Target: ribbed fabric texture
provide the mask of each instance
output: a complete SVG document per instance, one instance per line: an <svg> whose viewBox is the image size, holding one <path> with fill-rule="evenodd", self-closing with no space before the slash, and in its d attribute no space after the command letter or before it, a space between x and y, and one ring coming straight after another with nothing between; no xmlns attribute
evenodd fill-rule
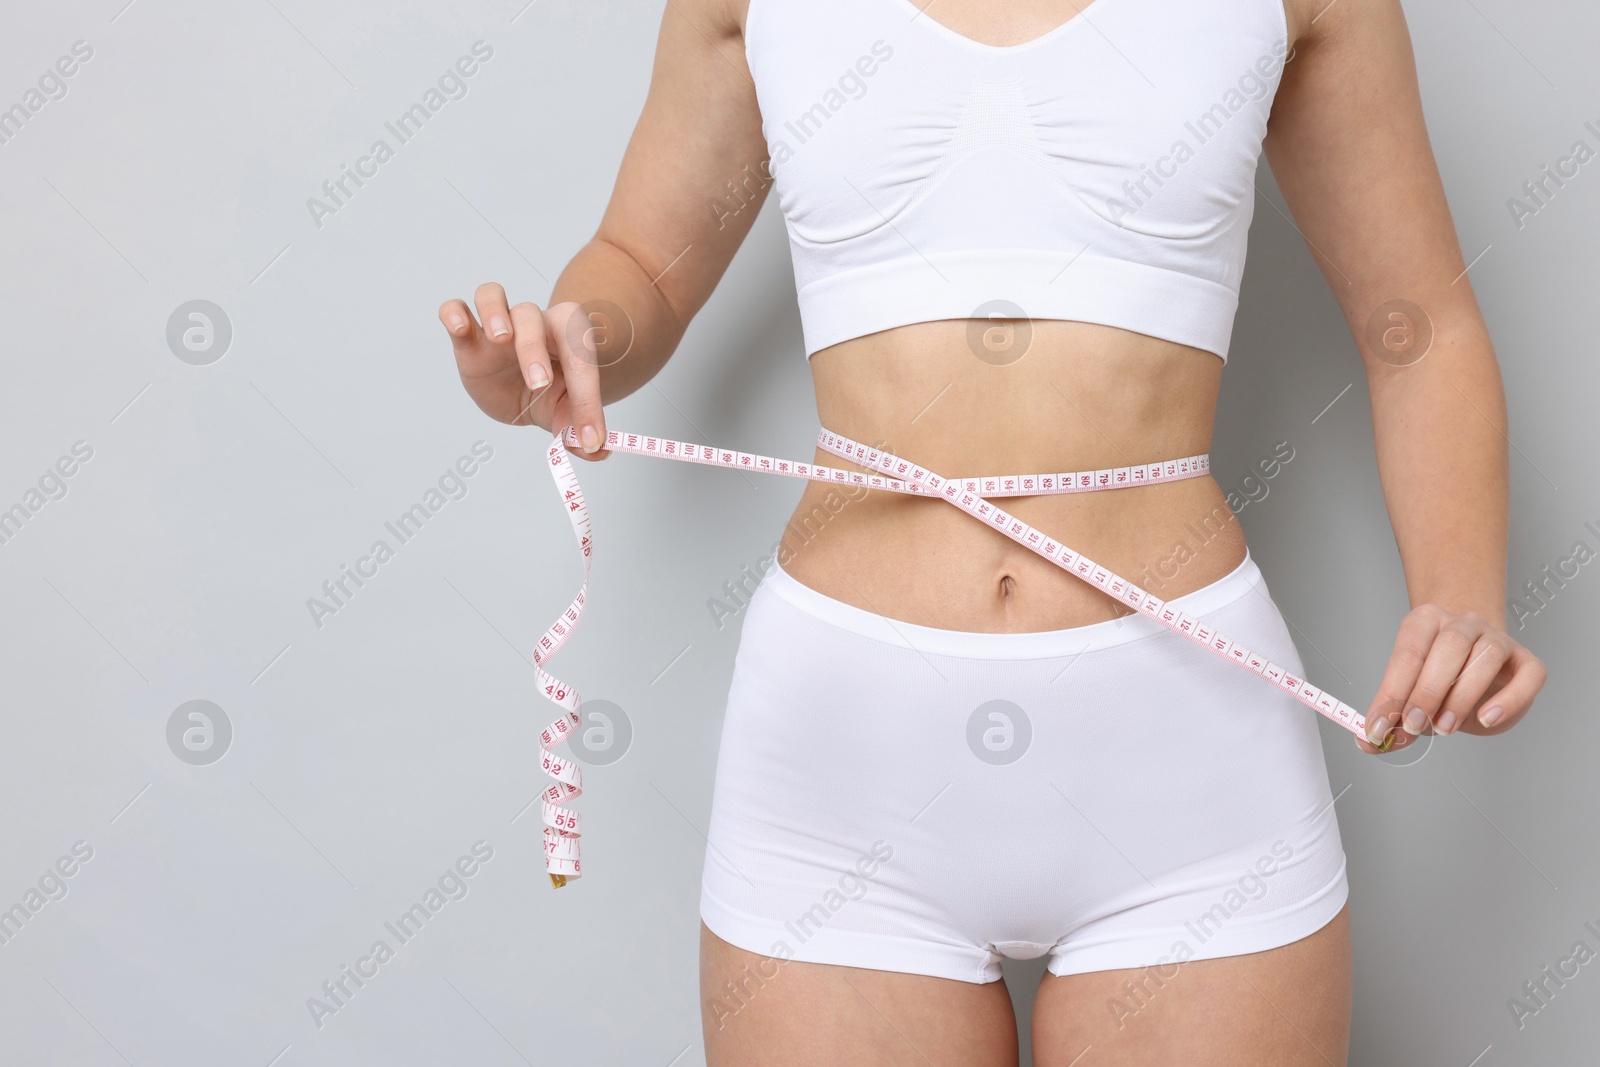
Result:
<svg viewBox="0 0 1600 1067"><path fill-rule="evenodd" d="M745 43L791 247L807 355L860 335L919 321L999 315L1098 322L1227 355L1254 204L1254 175L1288 44L1281 0L1098 0L1055 32L1013 48L991 48L955 34L905 0L751 0Z"/></svg>

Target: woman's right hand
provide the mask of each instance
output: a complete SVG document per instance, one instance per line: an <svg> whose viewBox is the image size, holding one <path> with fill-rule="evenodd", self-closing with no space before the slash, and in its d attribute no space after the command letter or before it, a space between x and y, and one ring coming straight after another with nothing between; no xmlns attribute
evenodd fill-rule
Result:
<svg viewBox="0 0 1600 1067"><path fill-rule="evenodd" d="M482 411L498 421L516 425L536 425L553 432L571 424L577 431L582 449L573 454L597 461L611 454L602 447L606 435L600 385L600 370L588 317L579 304L570 300L544 309L526 301L508 309L505 291L498 283L485 283L477 288L474 297L478 319L460 298L445 301L438 315L451 337L460 377L467 392Z"/></svg>

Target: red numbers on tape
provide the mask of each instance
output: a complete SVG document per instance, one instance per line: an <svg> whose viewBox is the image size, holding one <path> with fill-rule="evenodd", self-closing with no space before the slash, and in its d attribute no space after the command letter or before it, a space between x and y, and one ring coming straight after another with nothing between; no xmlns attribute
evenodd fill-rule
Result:
<svg viewBox="0 0 1600 1067"><path fill-rule="evenodd" d="M811 480L846 483L886 491L940 497L1069 572L1220 657L1258 675L1358 736L1366 737L1363 715L1104 567L1060 544L993 504L987 497L1049 495L1108 490L1186 479L1210 473L1209 457L1204 455L1103 470L947 479L906 460L823 429L816 440L821 449L878 472L865 473L628 433L608 432L604 447L613 451L772 473ZM583 583L570 605L537 642L532 653L542 693L565 712L541 732L541 768L557 781L541 795L546 866L557 886L580 874L580 815L563 804L582 793L582 767L549 751L578 728L581 699L576 690L544 671L543 665L573 633L583 614L592 557L590 517L566 447L579 445L575 429L569 426L554 436L548 450L549 467L571 521L583 564ZM1404 730L1393 730L1394 749L1414 740Z"/></svg>

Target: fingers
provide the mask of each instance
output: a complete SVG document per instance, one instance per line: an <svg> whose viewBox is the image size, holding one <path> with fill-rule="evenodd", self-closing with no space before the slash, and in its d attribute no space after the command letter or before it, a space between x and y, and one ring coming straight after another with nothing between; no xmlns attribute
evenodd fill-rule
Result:
<svg viewBox="0 0 1600 1067"><path fill-rule="evenodd" d="M1403 730L1395 734L1390 747L1382 747L1382 740L1376 745L1369 742L1364 736L1357 734L1354 739L1359 749L1368 754L1380 754L1386 752L1392 752L1404 747L1411 740L1409 735ZM1385 722L1383 736L1387 737L1393 732ZM1367 728L1372 729L1370 720Z"/></svg>
<svg viewBox="0 0 1600 1067"><path fill-rule="evenodd" d="M490 282L480 285L475 292L474 298L483 327L483 332L491 344L509 344L513 337L510 314L504 289L497 283Z"/></svg>
<svg viewBox="0 0 1600 1067"><path fill-rule="evenodd" d="M505 337L497 340L490 337L466 303L458 299L444 301L439 308L439 319L450 335L460 377L468 394L482 411L498 421L514 425L541 424L548 419L548 412L534 410L534 399L528 395L513 347ZM479 287L473 299L486 325L509 322L503 288L491 283Z"/></svg>
<svg viewBox="0 0 1600 1067"><path fill-rule="evenodd" d="M492 282L478 286L473 297L477 318L462 300L448 300L439 307L439 319L450 335L464 386L481 409L502 422L540 425L558 433L570 424L575 430L584 459L599 460L608 456L597 352L593 324L579 303L568 301L544 310L529 301L510 309L503 286Z"/></svg>
<svg viewBox="0 0 1600 1067"><path fill-rule="evenodd" d="M1483 728L1498 733L1515 725L1530 709L1534 698L1545 683L1547 675L1543 663L1531 652L1520 645L1514 645L1506 664L1512 671L1510 679L1504 686L1486 698L1477 718Z"/></svg>
<svg viewBox="0 0 1600 1067"><path fill-rule="evenodd" d="M1433 724L1449 693L1467 664L1477 641L1488 627L1482 618L1472 613L1446 616L1440 621L1412 690L1408 696L1400 725L1414 736L1422 734Z"/></svg>
<svg viewBox="0 0 1600 1067"><path fill-rule="evenodd" d="M1366 738L1359 746L1373 752L1396 727L1411 737L1427 732L1446 734L1464 729L1473 733L1498 733L1510 728L1526 714L1546 679L1544 665L1530 652L1475 612L1450 612L1433 605L1421 605L1403 618L1386 671L1366 716Z"/></svg>
<svg viewBox="0 0 1600 1067"><path fill-rule="evenodd" d="M1434 720L1435 730L1442 734L1452 733L1469 720L1511 655L1511 641L1503 635L1484 633L1474 644L1471 655L1444 700L1440 711Z"/></svg>
<svg viewBox="0 0 1600 1067"><path fill-rule="evenodd" d="M1430 612L1412 611L1402 620L1392 653L1377 692L1366 713L1368 741L1379 745L1408 708L1407 701L1414 690L1439 627L1439 618Z"/></svg>
<svg viewBox="0 0 1600 1067"><path fill-rule="evenodd" d="M443 302L439 308L438 317L455 343L459 344L465 340L471 340L475 324L471 313L462 300L453 298Z"/></svg>
<svg viewBox="0 0 1600 1067"><path fill-rule="evenodd" d="M552 383L551 357L546 346L546 329L543 312L532 302L521 302L510 310L516 355L521 372L529 390L536 394Z"/></svg>
<svg viewBox="0 0 1600 1067"><path fill-rule="evenodd" d="M451 338L453 348L459 365L463 365L470 361L482 337L471 311L461 299L450 299L441 304L438 316Z"/></svg>
<svg viewBox="0 0 1600 1067"><path fill-rule="evenodd" d="M468 394L484 412L499 421L515 424L526 422L518 414L520 403L516 393L521 391L506 388L505 371L508 366L514 367L500 347L489 344L476 319L463 301L454 299L443 302L439 310L439 318L450 336L459 375Z"/></svg>
<svg viewBox="0 0 1600 1067"><path fill-rule="evenodd" d="M546 346L560 361L571 423L577 431L583 452L599 459L606 434L602 402L598 359L587 315L577 303L568 301L551 307L545 312Z"/></svg>

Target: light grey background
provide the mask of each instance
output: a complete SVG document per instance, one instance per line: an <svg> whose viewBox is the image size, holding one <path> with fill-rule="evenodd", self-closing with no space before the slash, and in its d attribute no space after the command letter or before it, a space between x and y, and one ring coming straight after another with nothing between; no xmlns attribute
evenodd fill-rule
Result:
<svg viewBox="0 0 1600 1067"><path fill-rule="evenodd" d="M94 54L0 151L3 247L0 508L11 507L80 440L93 455L1 550L0 908L16 903L80 840L93 854L0 950L0 1062L7 1064L700 1064L695 982L698 884L718 731L738 628L714 626L705 602L773 545L799 484L622 456L582 470L598 530L589 616L552 667L588 695L624 708L635 731L630 752L589 774L587 879L557 894L544 882L537 831L535 730L551 717L524 651L578 588L579 561L542 464L543 434L490 424L461 392L435 308L490 278L538 302L597 221L645 92L661 4L555 0L322 5L302 0L109 0L9 7L0 41L0 106L10 106L80 39ZM1504 739L1449 738L1412 767L1386 767L1322 724L1350 862L1357 968L1354 1065L1574 1064L1594 1057L1600 974L1589 965L1519 1030L1506 1003L1600 924L1595 837L1595 565L1587 566L1518 634L1547 660L1551 680L1532 719ZM1592 416L1600 160L1519 229L1505 201L1600 123L1599 14L1576 1L1413 0L1407 4L1435 151L1505 373L1512 415L1512 586L1600 536ZM1361 371L1343 323L1263 165L1252 248L1213 455L1225 487L1282 440L1297 456L1241 518L1314 679L1360 705L1377 684L1406 596L1377 481ZM612 426L803 458L816 428L781 222L772 204L659 380L609 411ZM480 39L494 56L338 213L315 223L305 204ZM481 440L494 455L343 607L317 627L306 603ZM478 840L494 850L453 899L335 1014L315 1023L306 1001L360 956ZM165 341L169 315L195 298L215 302L232 322L231 348L210 366L180 361ZM169 748L169 719L188 700L214 701L232 726L224 758L198 766ZM1030 987L1039 964L1008 964Z"/></svg>

